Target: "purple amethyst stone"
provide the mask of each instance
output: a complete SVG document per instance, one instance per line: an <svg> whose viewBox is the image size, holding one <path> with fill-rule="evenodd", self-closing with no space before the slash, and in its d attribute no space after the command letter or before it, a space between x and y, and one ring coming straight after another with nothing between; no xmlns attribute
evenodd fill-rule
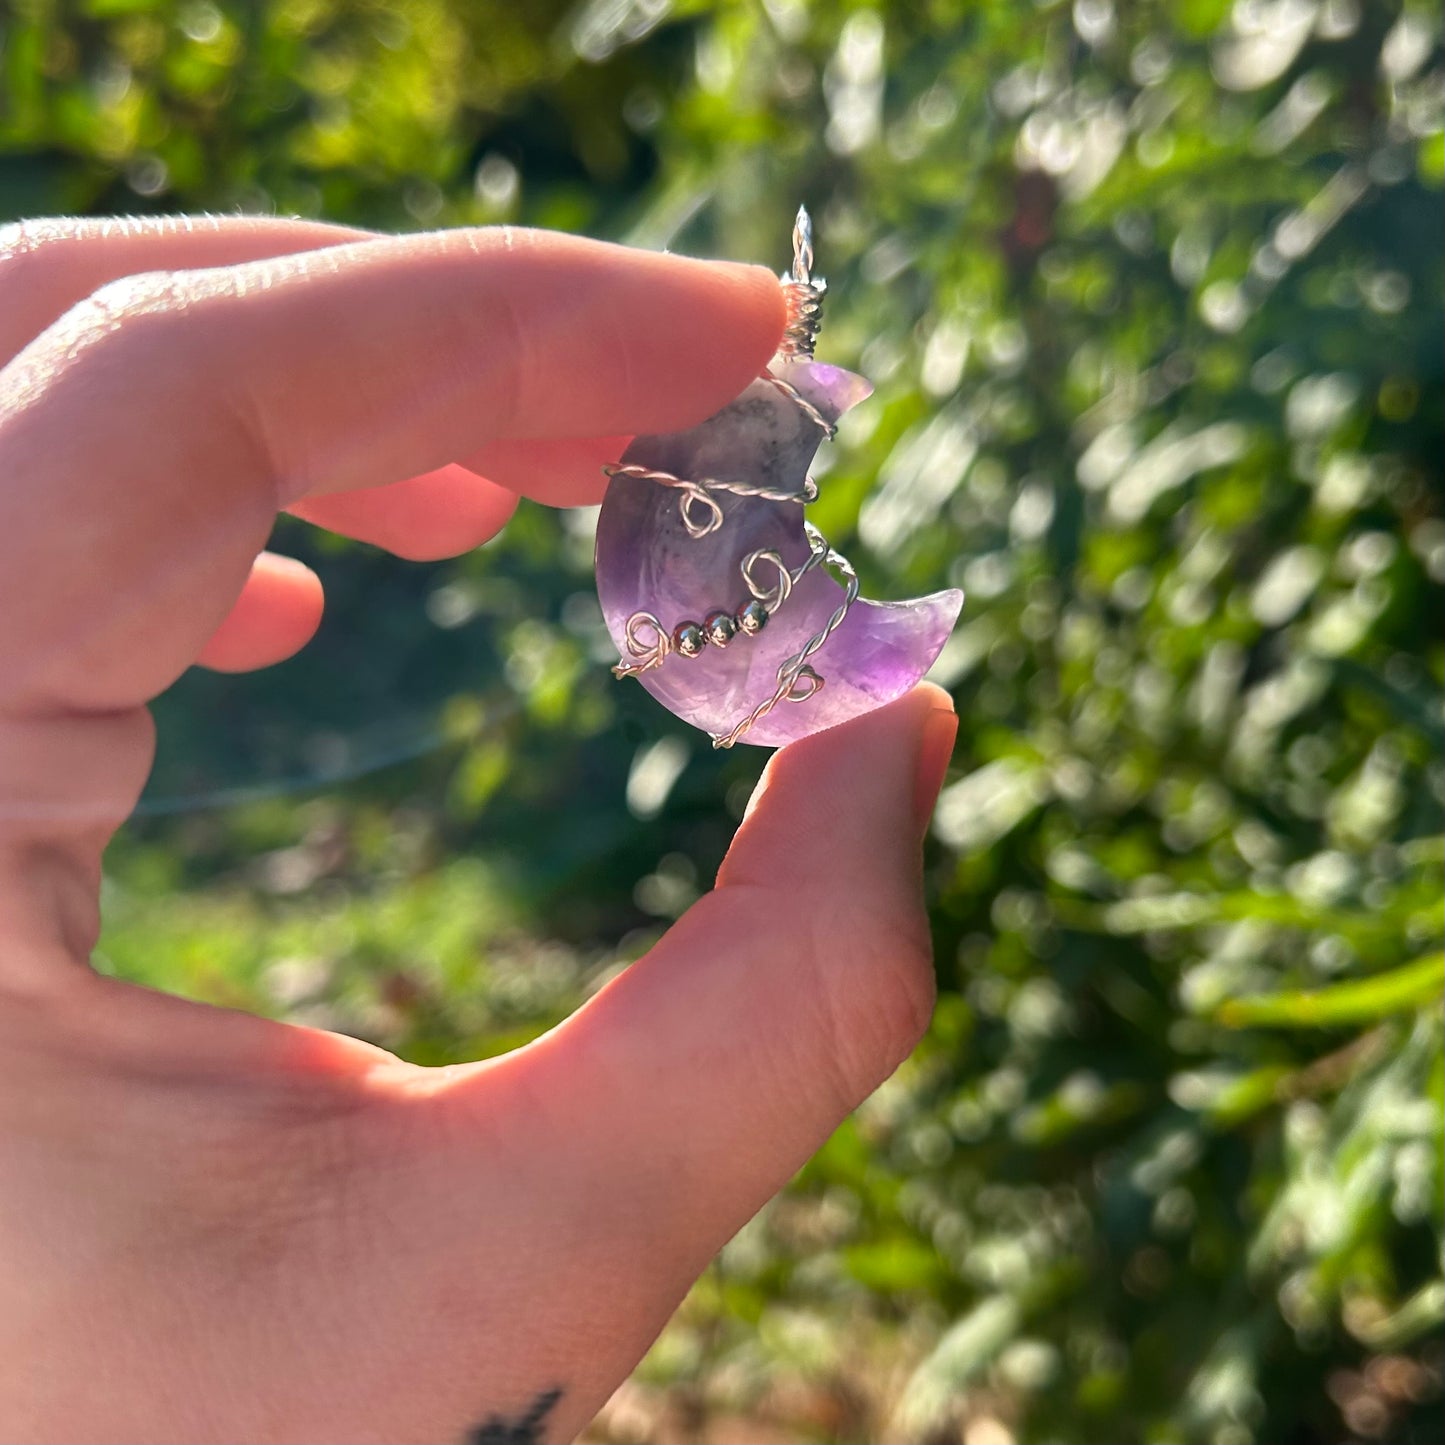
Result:
<svg viewBox="0 0 1445 1445"><path fill-rule="evenodd" d="M757 549L771 549L794 571L809 555L802 504L711 491L722 513L721 524L701 538L688 533L681 505L686 493L652 480L618 474L610 481L597 526L596 565L599 596L610 635L628 660L628 620L640 611L655 616L666 633L724 612L734 617L753 599L739 567L743 558ZM809 662L824 684L803 701L781 701L738 739L770 747L786 744L876 708L909 690L933 663L958 618L963 593L951 588L920 599L889 603L859 599ZM739 628L726 644L706 646L694 657L673 650L659 665L637 675L642 685L676 715L720 738L777 689L778 669L821 630L845 596L843 586L820 565L805 573L762 628L752 633ZM729 405L690 431L634 438L621 462L696 481L713 478L799 493L824 433L814 418L782 391L759 378ZM839 368L805 359L778 359L770 367L831 424L872 391L865 379ZM755 573L768 583L774 574L762 566Z"/></svg>

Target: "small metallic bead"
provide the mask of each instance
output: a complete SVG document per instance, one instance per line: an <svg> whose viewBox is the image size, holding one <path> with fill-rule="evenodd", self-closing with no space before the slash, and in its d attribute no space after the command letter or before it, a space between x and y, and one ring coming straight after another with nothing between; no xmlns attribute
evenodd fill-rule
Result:
<svg viewBox="0 0 1445 1445"><path fill-rule="evenodd" d="M754 599L745 604L739 611L736 618L737 627L746 634L755 636L763 630L769 620L769 612L761 601Z"/></svg>
<svg viewBox="0 0 1445 1445"><path fill-rule="evenodd" d="M725 647L737 633L738 625L732 614L716 610L705 618L703 625L708 640L711 644L720 648Z"/></svg>
<svg viewBox="0 0 1445 1445"><path fill-rule="evenodd" d="M696 657L703 652L707 643L707 635L700 624L692 621L685 621L677 625L672 634L671 640L675 650L688 657Z"/></svg>

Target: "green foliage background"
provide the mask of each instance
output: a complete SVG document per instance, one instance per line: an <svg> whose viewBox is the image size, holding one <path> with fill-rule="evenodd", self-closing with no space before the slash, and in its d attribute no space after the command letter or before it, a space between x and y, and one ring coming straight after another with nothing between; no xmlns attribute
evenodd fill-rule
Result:
<svg viewBox="0 0 1445 1445"><path fill-rule="evenodd" d="M963 728L927 856L942 1001L919 1053L725 1253L595 1431L603 1439L1303 1442L1439 1438L1441 1382L1442 818L1442 68L1439 7L1383 0L931 1L720 0L4 0L0 5L0 215L273 209L397 229L507 220L783 265L794 206L809 203L831 292L821 354L869 373L879 390L832 448L817 519L882 597L962 583L970 600L938 671L957 697ZM426 1061L493 1053L536 1035L641 949L705 887L763 759L749 748L721 755L614 680L591 586L589 519L525 507L504 539L450 565L419 567L286 526L276 544L311 559L328 585L328 621L303 659L247 680L193 674L161 702L162 756L142 813L111 853L102 967L196 996L344 1028Z"/></svg>

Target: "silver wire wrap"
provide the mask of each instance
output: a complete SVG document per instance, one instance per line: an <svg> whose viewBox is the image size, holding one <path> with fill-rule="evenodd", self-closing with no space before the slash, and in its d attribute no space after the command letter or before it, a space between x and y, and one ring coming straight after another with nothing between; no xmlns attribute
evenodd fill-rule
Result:
<svg viewBox="0 0 1445 1445"><path fill-rule="evenodd" d="M692 538L701 539L719 528L723 520L722 509L710 493L723 492L745 497L756 497L771 501L794 502L805 505L818 498L817 484L811 477L806 478L801 492L741 482L708 478L693 480L678 477L670 473L633 464L607 464L602 469L608 477L620 475L654 482L681 491L679 510L684 526ZM704 510L700 518L696 511L699 506Z"/></svg>
<svg viewBox="0 0 1445 1445"><path fill-rule="evenodd" d="M796 568L790 569L775 549L757 549L741 559L740 574L755 606L762 609L764 621L787 602L795 585L808 572L822 564L840 574L845 595L822 627L778 667L776 690L725 733L711 735L714 748L730 748L780 703L807 701L825 682L809 662L842 623L859 594L859 580L852 566L811 523L803 521L810 552ZM721 527L725 515L713 492L805 505L817 499L818 489L812 478L806 478L801 492L712 478L695 480L632 464L614 464L603 468L607 475L647 480L680 491L679 511L685 528L693 539L704 538ZM786 300L788 320L778 354L788 359L811 359L821 323L821 301L827 282L810 276L814 258L811 221L805 208L800 206L793 230L793 265L780 279ZM703 632L699 623L684 622L669 631L655 614L640 610L629 616L625 628L626 656L612 670L619 678L638 675L661 665L671 655L697 656L701 650L694 635ZM790 400L831 440L837 429L808 399L784 379L765 371L761 378ZM773 572L770 580L758 575L763 563ZM723 646L737 629L712 640Z"/></svg>
<svg viewBox="0 0 1445 1445"><path fill-rule="evenodd" d="M763 374L761 378L797 405L823 432L826 440L833 440L836 434L836 426L828 421L800 392L787 381L768 372Z"/></svg>
<svg viewBox="0 0 1445 1445"><path fill-rule="evenodd" d="M818 652L832 634L842 623L859 594L859 578L847 559L832 548L817 529L804 522L811 548L810 555L792 576L793 583L810 568L821 563L836 569L842 576L845 590L843 599L818 632L808 639L803 648L779 666L777 687L772 695L760 703L727 733L711 735L714 749L730 748L759 721L783 701L802 702L813 696L824 684L824 679L808 664L808 659ZM776 553L753 554L776 558ZM805 690L798 691L801 684L806 684Z"/></svg>
<svg viewBox="0 0 1445 1445"><path fill-rule="evenodd" d="M829 559L830 549L824 537L806 520L804 525L810 548L808 556L794 569L789 569L775 549L758 549L748 554L740 564L740 573L751 596L764 605L771 615L790 596L793 586L810 570ZM658 666L676 650L672 635L654 614L639 610L630 616L625 627L625 643L632 662L624 660L612 668L617 677L633 676ZM768 586L754 574L759 563L767 563L774 571L774 580ZM818 649L810 643L808 654ZM789 660L785 667L796 661L796 657Z"/></svg>

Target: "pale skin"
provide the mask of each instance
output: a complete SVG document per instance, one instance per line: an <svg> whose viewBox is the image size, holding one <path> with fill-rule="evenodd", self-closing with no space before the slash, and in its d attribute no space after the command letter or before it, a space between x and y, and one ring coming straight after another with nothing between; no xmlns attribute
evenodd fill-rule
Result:
<svg viewBox="0 0 1445 1445"><path fill-rule="evenodd" d="M154 749L148 702L194 663L239 672L288 658L311 639L323 604L317 576L263 550L278 508L414 559L454 556L498 532L522 494L554 505L595 501L627 435L691 425L730 400L771 356L785 321L776 280L761 268L685 260L540 233L492 230L385 239L301 222L232 219L166 223L34 223L0 230L0 1433L5 1441L441 1441L569 1439L631 1369L709 1259L908 1053L927 1024L933 980L920 884L920 842L957 726L945 693L925 685L879 711L774 756L712 890L648 954L542 1040L495 1061L426 1071L352 1039L174 999L93 972L102 850L143 787Z"/></svg>

